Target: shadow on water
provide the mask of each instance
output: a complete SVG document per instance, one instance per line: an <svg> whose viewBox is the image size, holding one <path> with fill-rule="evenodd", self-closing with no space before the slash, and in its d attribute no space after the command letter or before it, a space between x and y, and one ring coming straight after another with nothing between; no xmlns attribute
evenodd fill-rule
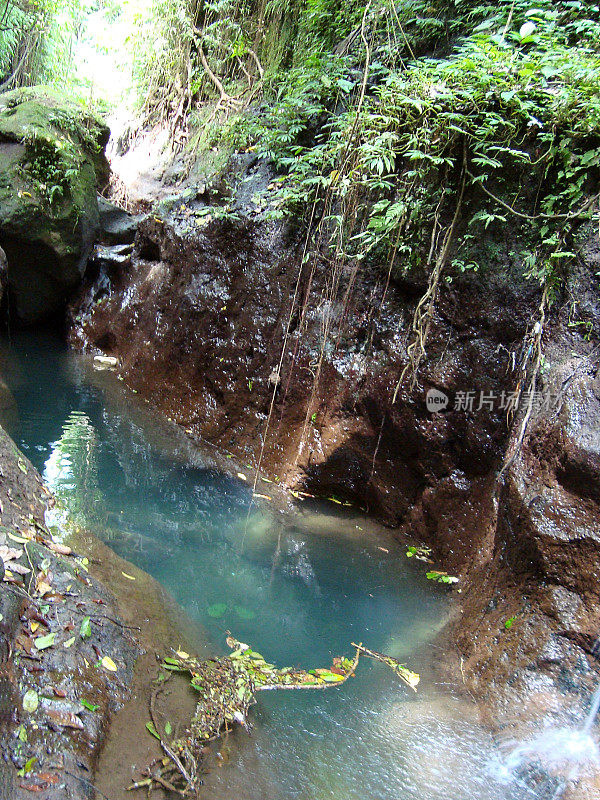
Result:
<svg viewBox="0 0 600 800"><path fill-rule="evenodd" d="M3 355L3 372L17 400L19 419L10 432L67 507L119 554L153 575L209 633L214 650L222 650L225 630L259 648L270 661L307 667L330 663L331 655L349 653L352 639L402 659L425 673L420 692L414 697L382 665L366 662L342 691L277 693L262 696L255 710L253 737L241 733L229 739L230 760L207 777L204 796L312 800L323 798L401 800L516 800L545 796L526 789L502 761L489 736L478 726L474 710L448 688L434 685L428 665L430 644L445 621L445 590L427 583L419 566L404 557L404 548L371 521L331 512L289 515L263 507L254 509L245 529L250 490L241 480L217 470L208 458L190 447L171 426L156 417L112 375L95 373L86 359L69 354L52 339L23 333Z"/></svg>

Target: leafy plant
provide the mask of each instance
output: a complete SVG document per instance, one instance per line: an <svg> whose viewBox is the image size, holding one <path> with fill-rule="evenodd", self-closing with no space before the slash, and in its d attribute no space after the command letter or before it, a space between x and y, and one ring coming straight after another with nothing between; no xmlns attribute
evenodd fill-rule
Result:
<svg viewBox="0 0 600 800"><path fill-rule="evenodd" d="M446 584L453 584L458 583L459 579L456 577L448 575L448 573L441 571L433 570L426 573L427 579Z"/></svg>
<svg viewBox="0 0 600 800"><path fill-rule="evenodd" d="M429 557L431 554L431 548L424 546L409 546L406 555L409 558L415 557L417 560L426 561L430 561Z"/></svg>

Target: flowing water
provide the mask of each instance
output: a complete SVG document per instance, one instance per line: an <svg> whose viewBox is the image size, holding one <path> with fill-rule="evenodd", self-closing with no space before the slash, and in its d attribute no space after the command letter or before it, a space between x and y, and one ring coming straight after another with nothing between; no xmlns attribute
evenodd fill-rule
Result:
<svg viewBox="0 0 600 800"><path fill-rule="evenodd" d="M250 489L243 481L216 468L210 457L191 446L186 437L167 422L160 420L112 374L94 372L89 359L69 354L50 336L20 334L4 352L2 370L17 401L18 412L5 420L14 439L70 508L70 513L97 533L119 554L149 572L168 589L191 618L205 628L210 649L223 653L224 632L228 629L280 665L316 666L330 664L332 654L350 654L353 639L402 659L424 676L416 696L379 663L362 661L357 676L341 688L320 692L263 693L253 712L254 734L238 734L229 762L208 777L204 793L207 798L334 800L501 800L536 796L499 774L500 759L489 736L477 725L473 707L460 699L451 686L437 685L430 663L446 655L433 640L443 624L447 608L447 590L424 579L424 565L405 558L405 549L369 520L327 508L286 514L266 507L254 508L247 520Z"/></svg>

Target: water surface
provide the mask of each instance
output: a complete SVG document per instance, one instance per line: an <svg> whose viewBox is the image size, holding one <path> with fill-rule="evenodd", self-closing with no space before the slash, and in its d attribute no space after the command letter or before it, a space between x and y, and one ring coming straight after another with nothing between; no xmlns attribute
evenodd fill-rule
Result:
<svg viewBox="0 0 600 800"><path fill-rule="evenodd" d="M251 493L247 483L217 469L209 456L191 446L185 435L155 415L112 374L94 371L89 359L67 353L59 342L48 336L20 334L4 352L2 369L18 403L18 418L8 422L13 437L78 520L90 527L120 555L152 574L207 632L212 651L223 652L226 629L280 665L326 666L337 653L351 655L351 640L394 655L424 675L418 695L401 685L383 665L362 660L357 676L340 688L321 692L262 693L253 713L255 728L252 738L241 732L233 738L230 761L206 778L206 798L257 800L367 800L499 800L516 797L514 786L508 788L499 778L499 757L489 736L476 724L474 708L460 699L451 686L437 686L430 663L446 654L432 643L447 614L448 592L424 579L424 565L406 559L403 548L369 520L329 508L284 515L264 504L247 515Z"/></svg>

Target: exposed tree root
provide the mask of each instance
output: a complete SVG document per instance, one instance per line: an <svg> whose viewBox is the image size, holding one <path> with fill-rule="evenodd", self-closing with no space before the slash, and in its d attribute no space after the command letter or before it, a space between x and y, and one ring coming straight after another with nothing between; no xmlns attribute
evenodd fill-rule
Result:
<svg viewBox="0 0 600 800"><path fill-rule="evenodd" d="M463 155L463 165L461 185L453 219L445 234L442 245L436 259L435 264L429 276L428 287L415 309L411 329L413 340L407 349L409 360L401 374L394 391L392 403L396 402L398 394L406 376L410 373L410 391L414 390L418 377L419 368L426 354L426 346L438 294L440 279L444 268L447 262L461 212L464 196L467 176L466 163L466 145ZM439 223L440 205L438 205L432 233L431 245L428 263L432 260L437 238L437 230Z"/></svg>
<svg viewBox="0 0 600 800"><path fill-rule="evenodd" d="M221 81L212 70L209 65L203 50L201 44L198 44L197 48L201 63L205 71L219 93L219 99L214 114L216 114L221 109L227 110L234 109L238 109L243 105L239 95L235 96L229 95L226 91ZM201 31L195 31L200 35Z"/></svg>
<svg viewBox="0 0 600 800"><path fill-rule="evenodd" d="M531 416L542 359L542 340L548 302L548 288L546 283L543 290L538 312L538 318L525 339L519 370L519 375L515 394L516 400L514 406L508 410L509 417L518 406L526 385L527 406L522 420L511 439L502 467L496 479L499 484L509 467L513 464L522 446Z"/></svg>

